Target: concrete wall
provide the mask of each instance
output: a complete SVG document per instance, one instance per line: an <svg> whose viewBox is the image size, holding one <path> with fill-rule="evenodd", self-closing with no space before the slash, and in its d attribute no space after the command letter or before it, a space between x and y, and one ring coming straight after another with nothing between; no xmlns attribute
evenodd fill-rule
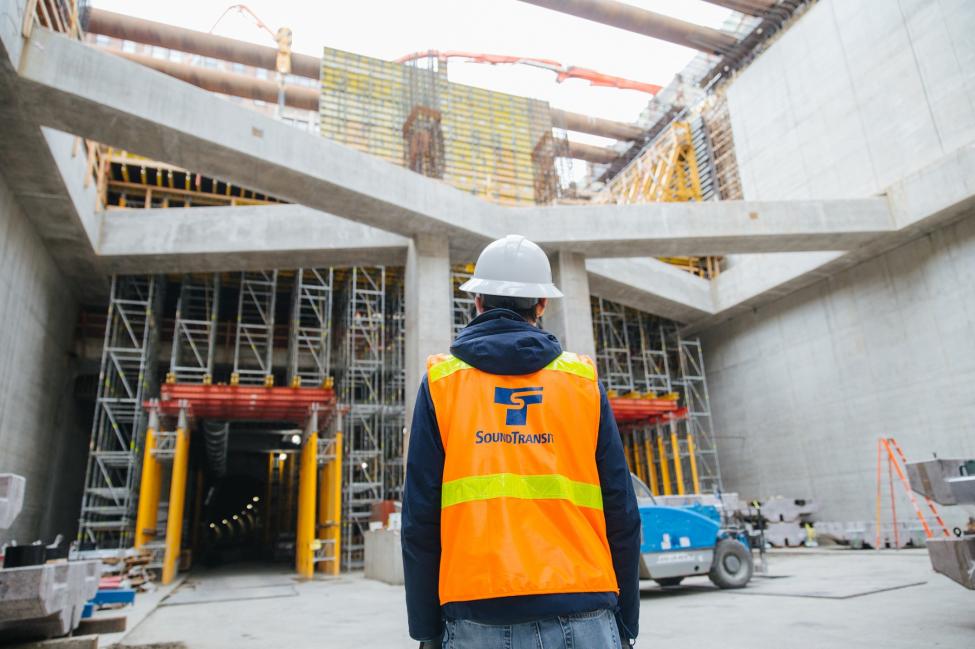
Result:
<svg viewBox="0 0 975 649"><path fill-rule="evenodd" d="M750 498L777 494L814 497L822 504L821 520L870 520L874 515L876 444L880 435L897 437L909 457L975 455L975 399L971 387L975 372L975 216L704 332L703 338L724 486ZM745 199L817 199L866 197L975 139L975 3L965 0L821 0L729 86L728 97ZM900 515L910 516L905 500Z"/></svg>
<svg viewBox="0 0 975 649"><path fill-rule="evenodd" d="M897 180L975 139L975 3L963 0L820 0L731 84L727 96L745 199L813 199L862 197L877 193Z"/></svg>
<svg viewBox="0 0 975 649"><path fill-rule="evenodd" d="M703 337L713 414L725 487L752 498L778 494L813 497L822 504L821 520L872 520L875 494L876 443L879 436L896 436L909 458L975 456L975 281L975 215L955 224L704 333ZM910 515L905 501L902 516Z"/></svg>
<svg viewBox="0 0 975 649"><path fill-rule="evenodd" d="M76 527L87 447L86 429L79 424L73 397L74 363L69 355L76 320L77 304L72 291L0 175L0 472L13 472L25 476L27 480L23 511L11 529L0 532L0 542L14 537L23 544L42 536L47 542L58 532L72 535Z"/></svg>

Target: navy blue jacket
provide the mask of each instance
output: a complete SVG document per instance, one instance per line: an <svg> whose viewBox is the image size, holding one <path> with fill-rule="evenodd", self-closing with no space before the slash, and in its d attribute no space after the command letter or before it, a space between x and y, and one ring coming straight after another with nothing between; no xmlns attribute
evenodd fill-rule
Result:
<svg viewBox="0 0 975 649"><path fill-rule="evenodd" d="M412 420L402 512L402 544L410 636L420 641L441 637L444 618L473 620L485 624L513 624L601 609L615 610L622 637L635 639L638 634L640 518L621 439L604 390L600 385L601 408L596 454L608 539L620 593L582 593L518 596L449 603L440 609L439 592L441 490L445 453L425 375L419 390ZM540 370L563 352L557 337L530 324L514 312L503 309L492 309L475 318L458 336L449 352L482 371L503 375L527 374Z"/></svg>

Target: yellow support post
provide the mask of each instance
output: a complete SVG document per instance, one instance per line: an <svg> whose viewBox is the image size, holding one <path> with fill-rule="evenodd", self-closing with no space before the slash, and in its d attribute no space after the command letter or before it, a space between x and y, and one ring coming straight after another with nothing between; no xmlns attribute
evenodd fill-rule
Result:
<svg viewBox="0 0 975 649"><path fill-rule="evenodd" d="M687 433L687 441L689 460L692 479L692 484L695 495L700 493L700 487L698 470L696 458L696 450L693 433L689 430Z"/></svg>
<svg viewBox="0 0 975 649"><path fill-rule="evenodd" d="M172 466L169 505L164 558L163 562L162 579L163 586L171 583L177 575L181 548L184 507L185 501L189 452L189 433L185 415L185 411L181 411L176 432L175 449Z"/></svg>
<svg viewBox="0 0 975 649"><path fill-rule="evenodd" d="M645 456L649 472L649 485L653 495L658 495L659 489L657 482L657 472L654 463L653 447L650 438L650 432L645 430L643 443L644 445L644 456Z"/></svg>
<svg viewBox="0 0 975 649"><path fill-rule="evenodd" d="M294 484L296 458L295 454L287 453L283 462L284 480L284 492L281 524L280 526L283 531L291 531L294 518L294 493L295 489Z"/></svg>
<svg viewBox="0 0 975 649"><path fill-rule="evenodd" d="M268 453L267 474L267 480L265 488L264 500L262 504L262 517L264 525L264 539L266 546L271 544L271 538L272 523L271 516L272 512L271 507L272 490L274 477L275 465L275 453Z"/></svg>
<svg viewBox="0 0 975 649"><path fill-rule="evenodd" d="M663 494L668 496L672 494L670 475L669 463L663 438L662 431L658 425L656 434L662 481L662 486Z"/></svg>
<svg viewBox="0 0 975 649"><path fill-rule="evenodd" d="M157 413L154 409L150 413L144 444L145 447L140 486L134 544L136 548L140 548L155 537L158 520L158 510L161 487L161 469L160 464L153 454L155 446L155 433L159 426Z"/></svg>
<svg viewBox="0 0 975 649"><path fill-rule="evenodd" d="M313 576L314 562L314 553L313 544L315 537L315 494L317 475L317 456L318 436L317 430L307 435L301 453L300 460L295 550L296 569L300 577L309 579Z"/></svg>
<svg viewBox="0 0 975 649"><path fill-rule="evenodd" d="M332 574L337 576L340 572L341 562L342 510L342 480L343 436L341 432L336 432L335 441L335 457L332 463L331 476L332 480L331 489L331 504L330 508L332 525L330 532L333 542L333 549Z"/></svg>
<svg viewBox="0 0 975 649"><path fill-rule="evenodd" d="M678 495L685 495L685 489L683 479L683 474L677 435L676 426L672 421L670 427L670 431L671 449L673 454L673 458L675 475L675 481Z"/></svg>

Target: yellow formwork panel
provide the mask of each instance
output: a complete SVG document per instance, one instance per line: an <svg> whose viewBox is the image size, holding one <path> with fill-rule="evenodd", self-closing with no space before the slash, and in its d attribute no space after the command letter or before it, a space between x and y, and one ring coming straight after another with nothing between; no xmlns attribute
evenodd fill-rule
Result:
<svg viewBox="0 0 975 649"><path fill-rule="evenodd" d="M443 180L460 189L500 203L513 205L534 203L534 166L531 154L540 138L551 131L551 116L546 102L448 82L444 74L325 47L322 60L320 115L321 134L343 144L403 165L405 150L402 128L415 102L423 102L440 111L444 161Z"/></svg>

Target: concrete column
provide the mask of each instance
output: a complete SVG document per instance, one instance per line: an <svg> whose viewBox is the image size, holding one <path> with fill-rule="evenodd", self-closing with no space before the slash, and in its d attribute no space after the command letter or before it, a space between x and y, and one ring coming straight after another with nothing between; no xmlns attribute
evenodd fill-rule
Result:
<svg viewBox="0 0 975 649"><path fill-rule="evenodd" d="M589 281L585 263L585 256L579 253L561 251L550 255L554 282L566 297L550 300L543 317L543 324L546 329L557 336L566 350L595 357L595 346L591 315Z"/></svg>
<svg viewBox="0 0 975 649"><path fill-rule="evenodd" d="M411 426L414 402L425 367L427 357L432 354L448 352L451 340L452 291L448 240L445 235L419 234L409 241L405 277L405 377L406 427ZM408 434L404 444L404 452L408 447Z"/></svg>

